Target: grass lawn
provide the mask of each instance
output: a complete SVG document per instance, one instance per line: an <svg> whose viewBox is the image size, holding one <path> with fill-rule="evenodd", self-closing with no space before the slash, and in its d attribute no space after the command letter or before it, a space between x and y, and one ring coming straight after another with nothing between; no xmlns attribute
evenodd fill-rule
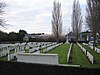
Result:
<svg viewBox="0 0 100 75"><path fill-rule="evenodd" d="M70 45L71 44L64 44L60 46L56 48L55 48L48 52L49 53L54 54L58 54L59 65L60 64L67 64L67 56Z"/></svg>
<svg viewBox="0 0 100 75"><path fill-rule="evenodd" d="M96 44L96 47L100 48L100 44Z"/></svg>
<svg viewBox="0 0 100 75"><path fill-rule="evenodd" d="M9 53L10 54L16 53L15 52L14 48L13 50L10 50Z"/></svg>
<svg viewBox="0 0 100 75"><path fill-rule="evenodd" d="M2 57L0 57L0 60L3 61L8 61L8 57L6 56Z"/></svg>
<svg viewBox="0 0 100 75"><path fill-rule="evenodd" d="M81 44L84 48L88 50L94 57L94 58L96 61L96 63L94 64L86 64L86 67L91 68L100 68L100 54L99 54L94 51L89 47L85 45ZM85 66L84 64L83 67Z"/></svg>
<svg viewBox="0 0 100 75"><path fill-rule="evenodd" d="M2 57L1 56L0 61L8 61L8 57L6 56ZM16 62L18 60L14 59L12 60L10 61L12 62Z"/></svg>
<svg viewBox="0 0 100 75"><path fill-rule="evenodd" d="M100 54L99 54L94 51L89 47L85 45L82 44L82 46L90 52L94 57L94 59L95 59L97 64L100 64Z"/></svg>
<svg viewBox="0 0 100 75"><path fill-rule="evenodd" d="M72 53L72 63L78 65L80 65L82 67L88 67L86 66L90 65L90 63L87 58L86 56L81 50L78 46L77 44L73 44Z"/></svg>
<svg viewBox="0 0 100 75"><path fill-rule="evenodd" d="M100 44L96 44L96 46L100 46Z"/></svg>

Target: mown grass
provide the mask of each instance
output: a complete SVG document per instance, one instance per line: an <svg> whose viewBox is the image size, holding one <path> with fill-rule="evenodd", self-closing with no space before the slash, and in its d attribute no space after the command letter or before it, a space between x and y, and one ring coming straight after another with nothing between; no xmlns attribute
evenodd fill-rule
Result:
<svg viewBox="0 0 100 75"><path fill-rule="evenodd" d="M96 62L95 64L91 64L91 63L89 64L85 63L87 64L82 64L81 63L82 67L93 68L100 68L100 54L99 54L94 51L89 47L85 45L81 44L84 48L88 50L93 56ZM80 54L79 58L81 56ZM76 49L75 47L74 49ZM81 59L80 61L82 61ZM85 54L85 56L86 56L86 55ZM84 59L85 59L85 58L84 57Z"/></svg>
<svg viewBox="0 0 100 75"><path fill-rule="evenodd" d="M8 61L8 57L6 56L2 57L0 57L0 61ZM10 61L12 62L17 62L17 59L13 59L13 60Z"/></svg>
<svg viewBox="0 0 100 75"><path fill-rule="evenodd" d="M10 50L9 53L10 54L16 53L15 52L14 48L13 50Z"/></svg>
<svg viewBox="0 0 100 75"><path fill-rule="evenodd" d="M97 45L96 43L96 46L100 46L99 42Z"/></svg>
<svg viewBox="0 0 100 75"><path fill-rule="evenodd" d="M72 53L72 63L76 65L80 65L82 67L88 67L86 66L90 65L90 63L87 58L86 56L81 50L78 46L77 44L73 44Z"/></svg>
<svg viewBox="0 0 100 75"><path fill-rule="evenodd" d="M81 44L85 49L86 49L93 55L96 62L96 64L100 64L100 54L99 54L95 51L94 51L89 47L85 45Z"/></svg>
<svg viewBox="0 0 100 75"><path fill-rule="evenodd" d="M48 52L49 53L54 54L58 54L58 60L59 64L67 64L67 56L70 45L71 44L64 44L60 46L56 48L55 48Z"/></svg>
<svg viewBox="0 0 100 75"><path fill-rule="evenodd" d="M5 57L0 57L0 60L3 61L8 61L8 60L7 56L3 56Z"/></svg>
<svg viewBox="0 0 100 75"><path fill-rule="evenodd" d="M98 44L100 43L96 44L96 47L100 49L100 44Z"/></svg>

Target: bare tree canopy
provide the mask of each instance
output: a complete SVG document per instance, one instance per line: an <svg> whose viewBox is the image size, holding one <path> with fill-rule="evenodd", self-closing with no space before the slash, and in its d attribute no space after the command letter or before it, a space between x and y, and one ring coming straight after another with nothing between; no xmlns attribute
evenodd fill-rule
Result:
<svg viewBox="0 0 100 75"><path fill-rule="evenodd" d="M57 2L54 1L54 5L52 13L52 29L53 35L56 37L57 41L62 34L62 18L61 7L61 3Z"/></svg>
<svg viewBox="0 0 100 75"><path fill-rule="evenodd" d="M94 50L95 48L96 35L98 32L100 36L100 0L87 0L87 5L86 12L87 10L86 21L87 25L91 31L94 39Z"/></svg>
<svg viewBox="0 0 100 75"><path fill-rule="evenodd" d="M99 35L100 37L100 0L95 0L95 9L94 9L96 14L95 15L96 19L97 31L97 32Z"/></svg>
<svg viewBox="0 0 100 75"><path fill-rule="evenodd" d="M78 41L79 33L81 32L82 28L82 19L81 10L79 2L80 1L74 0L73 7L72 20L72 30L74 34L76 37L76 41Z"/></svg>
<svg viewBox="0 0 100 75"><path fill-rule="evenodd" d="M1 15L5 14L4 13L3 9L8 5L4 2L0 1L0 27L1 25L3 27L5 24L6 26L5 21L1 16Z"/></svg>

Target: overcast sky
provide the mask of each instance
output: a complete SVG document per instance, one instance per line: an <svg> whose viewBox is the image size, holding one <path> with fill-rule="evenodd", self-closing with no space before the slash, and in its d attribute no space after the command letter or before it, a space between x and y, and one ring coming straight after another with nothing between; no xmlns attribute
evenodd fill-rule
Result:
<svg viewBox="0 0 100 75"><path fill-rule="evenodd" d="M52 17L53 3L54 0L1 0L4 1L7 3L8 3L8 5L5 9L6 13L4 16L5 20L6 18L6 23L10 25L6 26L6 28L1 28L0 26L0 30L2 30L6 32L10 32L12 31L17 32L21 29L25 30L29 33L46 33L48 34L49 32L49 35L52 31L51 27L52 29L51 21ZM62 20L63 18L63 33L66 33L70 27L71 25L71 20L72 8L73 0L59 0L60 3L61 1ZM82 13L84 16L85 12L86 0L79 0L82 8Z"/></svg>

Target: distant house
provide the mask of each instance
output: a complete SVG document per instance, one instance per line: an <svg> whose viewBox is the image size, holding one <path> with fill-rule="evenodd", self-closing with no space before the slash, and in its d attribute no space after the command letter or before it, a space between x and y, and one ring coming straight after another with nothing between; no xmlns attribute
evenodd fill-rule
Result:
<svg viewBox="0 0 100 75"><path fill-rule="evenodd" d="M74 41L72 42L76 41L76 36L71 32L67 34L66 36L66 40L67 42Z"/></svg>
<svg viewBox="0 0 100 75"><path fill-rule="evenodd" d="M29 41L29 37L25 34L24 38L23 36L23 41L29 42L27 41Z"/></svg>
<svg viewBox="0 0 100 75"><path fill-rule="evenodd" d="M92 39L92 33L88 31L84 32L78 34L79 36L78 37L78 41L91 41ZM68 42L73 41L71 42L76 42L77 38L73 32L71 32L67 34L66 37L66 41Z"/></svg>
<svg viewBox="0 0 100 75"><path fill-rule="evenodd" d="M29 38L36 39L34 38L39 38L39 35L35 35L29 34L25 34L24 39L23 37L23 41L29 41L31 39Z"/></svg>
<svg viewBox="0 0 100 75"><path fill-rule="evenodd" d="M93 41L92 33L88 31L84 32L83 32L80 34L81 36L82 41Z"/></svg>
<svg viewBox="0 0 100 75"><path fill-rule="evenodd" d="M46 34L25 34L24 39L23 37L23 41L38 41L47 39L52 35Z"/></svg>

